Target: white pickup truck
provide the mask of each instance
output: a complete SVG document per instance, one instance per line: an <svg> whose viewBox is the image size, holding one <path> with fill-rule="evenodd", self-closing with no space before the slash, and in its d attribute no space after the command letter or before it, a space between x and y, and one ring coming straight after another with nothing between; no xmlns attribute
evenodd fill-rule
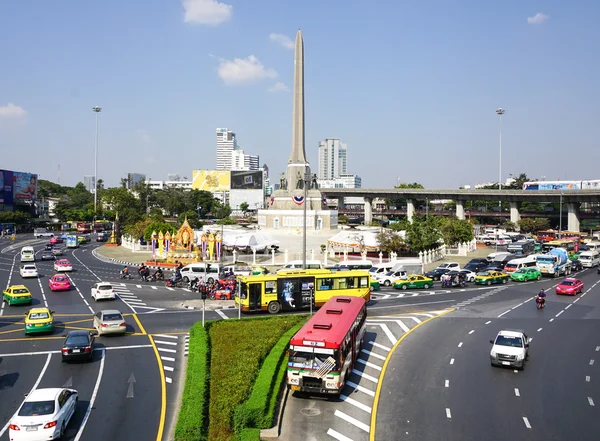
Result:
<svg viewBox="0 0 600 441"><path fill-rule="evenodd" d="M50 231L45 228L37 228L35 229L34 230L34 237L38 239L40 238L47 237L49 238L54 237L54 233Z"/></svg>

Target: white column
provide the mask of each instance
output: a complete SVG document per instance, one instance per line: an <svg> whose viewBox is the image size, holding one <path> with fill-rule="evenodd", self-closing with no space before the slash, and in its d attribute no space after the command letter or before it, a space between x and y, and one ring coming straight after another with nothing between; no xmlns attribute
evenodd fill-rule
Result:
<svg viewBox="0 0 600 441"><path fill-rule="evenodd" d="M414 216L415 208L413 200L409 199L408 198L406 202L407 204L407 219L411 224Z"/></svg>
<svg viewBox="0 0 600 441"><path fill-rule="evenodd" d="M287 264L288 262L288 258L289 254L288 249L285 249L284 252L284 264Z"/></svg>
<svg viewBox="0 0 600 441"><path fill-rule="evenodd" d="M256 263L256 248L254 247L252 247L253 259L253 265L257 264Z"/></svg>
<svg viewBox="0 0 600 441"><path fill-rule="evenodd" d="M567 219L568 227L568 231L579 232L580 230L579 207L579 203L567 203L568 215Z"/></svg>
<svg viewBox="0 0 600 441"><path fill-rule="evenodd" d="M379 264L382 264L383 262L383 254L380 250L379 257Z"/></svg>
<svg viewBox="0 0 600 441"><path fill-rule="evenodd" d="M465 214L464 205L464 201L457 200L456 202L455 200L456 208L456 214L457 218L461 220L465 220Z"/></svg>
<svg viewBox="0 0 600 441"><path fill-rule="evenodd" d="M275 265L275 249L271 249L272 259L272 265Z"/></svg>
<svg viewBox="0 0 600 441"><path fill-rule="evenodd" d="M326 266L328 265L328 254L327 249L323 254L323 265Z"/></svg>
<svg viewBox="0 0 600 441"><path fill-rule="evenodd" d="M512 223L517 224L521 219L519 209L519 203L517 202L510 202L510 220Z"/></svg>
<svg viewBox="0 0 600 441"><path fill-rule="evenodd" d="M237 253L238 252L234 249L232 253L233 259L233 263L237 262L236 261Z"/></svg>
<svg viewBox="0 0 600 441"><path fill-rule="evenodd" d="M369 225L372 221L372 203L373 199L371 198L366 198L365 196L364 201L364 225Z"/></svg>
<svg viewBox="0 0 600 441"><path fill-rule="evenodd" d="M314 249L311 249L311 260L315 260L315 253Z"/></svg>

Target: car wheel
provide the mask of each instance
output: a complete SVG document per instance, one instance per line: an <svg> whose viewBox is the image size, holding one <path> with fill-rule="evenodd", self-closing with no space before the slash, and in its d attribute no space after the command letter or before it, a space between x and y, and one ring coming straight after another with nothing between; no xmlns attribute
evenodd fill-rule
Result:
<svg viewBox="0 0 600 441"><path fill-rule="evenodd" d="M182 278L183 282L188 283L189 283L189 278L186 276Z"/></svg>
<svg viewBox="0 0 600 441"><path fill-rule="evenodd" d="M392 284L391 283L389 280L385 280L383 284L384 284L384 286L388 287Z"/></svg>
<svg viewBox="0 0 600 441"><path fill-rule="evenodd" d="M541 275L538 275L536 279L537 281L541 280Z"/></svg>
<svg viewBox="0 0 600 441"><path fill-rule="evenodd" d="M424 290L425 289L428 289L429 287L429 283L428 285L427 283L423 285Z"/></svg>
<svg viewBox="0 0 600 441"><path fill-rule="evenodd" d="M401 289L406 290L407 289L407 285L405 284L404 283L401 287Z"/></svg>
<svg viewBox="0 0 600 441"><path fill-rule="evenodd" d="M485 283L489 286L493 283L491 282L493 281L489 280Z"/></svg>
<svg viewBox="0 0 600 441"><path fill-rule="evenodd" d="M469 282L474 282L475 281L475 277L471 277L469 280Z"/></svg>
<svg viewBox="0 0 600 441"><path fill-rule="evenodd" d="M207 279L207 281L210 285L211 284L214 282L214 278L210 277Z"/></svg>
<svg viewBox="0 0 600 441"><path fill-rule="evenodd" d="M269 313L274 314L279 313L281 308L279 302L274 301L269 303L268 308Z"/></svg>
<svg viewBox="0 0 600 441"><path fill-rule="evenodd" d="M508 283L507 282L507 279L503 279L502 282L504 284Z"/></svg>

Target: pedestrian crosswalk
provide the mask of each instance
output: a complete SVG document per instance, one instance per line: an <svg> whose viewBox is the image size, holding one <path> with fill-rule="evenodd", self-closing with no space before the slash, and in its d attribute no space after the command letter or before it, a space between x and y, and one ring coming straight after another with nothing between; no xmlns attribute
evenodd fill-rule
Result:
<svg viewBox="0 0 600 441"><path fill-rule="evenodd" d="M180 336L169 334L158 334L153 335L153 339L160 356L165 377L165 382L168 384L172 384L177 368L177 356L183 352L184 356L188 356L188 350L189 334L185 335L183 341L183 349L182 351Z"/></svg>

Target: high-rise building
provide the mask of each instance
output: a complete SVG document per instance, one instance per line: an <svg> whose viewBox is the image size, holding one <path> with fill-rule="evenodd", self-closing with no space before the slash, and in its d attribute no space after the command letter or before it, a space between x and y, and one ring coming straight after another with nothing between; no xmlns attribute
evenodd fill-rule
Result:
<svg viewBox="0 0 600 441"><path fill-rule="evenodd" d="M94 193L95 189L95 180L93 175L87 175L83 177L83 182L85 186L85 187L89 192Z"/></svg>
<svg viewBox="0 0 600 441"><path fill-rule="evenodd" d="M128 173L127 176L126 188L130 190L134 188L136 184L140 182L144 182L146 180L146 176L144 174L136 173Z"/></svg>
<svg viewBox="0 0 600 441"><path fill-rule="evenodd" d="M217 140L216 161L216 170L231 170L232 160L232 152L238 149L235 133L227 128L217 128L216 131Z"/></svg>
<svg viewBox="0 0 600 441"><path fill-rule="evenodd" d="M244 165L250 170L258 170L259 168L259 156L257 155L244 155Z"/></svg>
<svg viewBox="0 0 600 441"><path fill-rule="evenodd" d="M238 149L231 152L231 162L230 167L226 170L259 170L259 156L255 155L249 155L245 154L243 149Z"/></svg>
<svg viewBox="0 0 600 441"><path fill-rule="evenodd" d="M318 179L325 180L332 180L347 174L347 145L343 143L338 139L328 139L320 142L318 148Z"/></svg>

